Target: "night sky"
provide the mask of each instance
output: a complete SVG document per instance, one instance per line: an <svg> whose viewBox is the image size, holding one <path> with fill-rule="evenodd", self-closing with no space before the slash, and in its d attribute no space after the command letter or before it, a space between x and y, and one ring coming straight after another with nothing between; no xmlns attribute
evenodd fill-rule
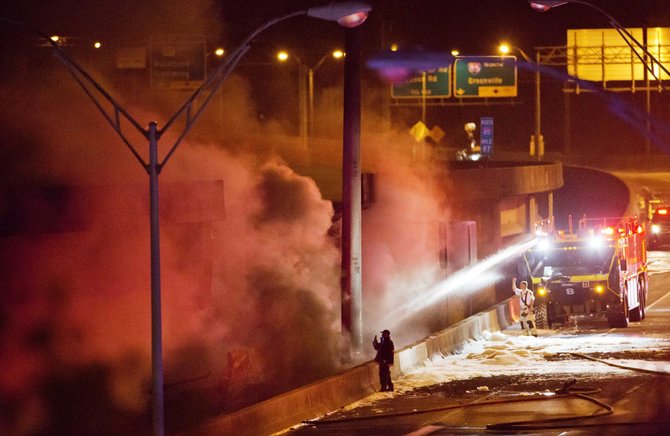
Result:
<svg viewBox="0 0 670 436"><path fill-rule="evenodd" d="M383 0L370 2L374 9L364 30L370 51L378 48L384 40L404 46L422 46L433 50L457 48L463 53L482 54L493 51L500 39L507 39L528 52L537 46L563 45L566 28L609 27L608 21L594 10L582 5L565 5L543 14L533 11L525 0L453 0L449 1L427 0L405 1ZM102 38L113 43L129 43L158 32L187 33L205 33L212 45L234 45L247 33L268 19L293 11L324 3L313 1L221 1L197 0L186 3L175 1L101 1L91 2L56 0L5 3L0 10L3 16L23 20L49 33L57 33L90 38ZM288 40L309 52L342 37L337 26L325 24L312 19L296 19L266 31L262 40ZM618 19L623 26L665 26L670 18L670 5L664 0L595 1L593 2Z"/></svg>

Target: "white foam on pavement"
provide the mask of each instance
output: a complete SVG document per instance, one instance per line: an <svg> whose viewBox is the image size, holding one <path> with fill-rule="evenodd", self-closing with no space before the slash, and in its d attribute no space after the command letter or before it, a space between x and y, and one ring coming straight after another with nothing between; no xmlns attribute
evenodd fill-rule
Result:
<svg viewBox="0 0 670 436"><path fill-rule="evenodd" d="M467 342L459 353L433 357L428 365L420 368L394 382L396 391L407 391L415 388L457 380L498 375L537 374L605 374L630 372L628 370L614 367L590 360L573 358L567 359L546 359L565 353L606 353L641 350L648 351L670 349L670 339L650 337L641 337L620 336L613 334L581 334L577 335L561 334L555 331L539 330L540 337L522 336L519 331L485 333L485 339ZM649 362L646 366L669 369L667 365L655 362L655 366ZM626 361L631 366L642 367L639 360L631 361Z"/></svg>

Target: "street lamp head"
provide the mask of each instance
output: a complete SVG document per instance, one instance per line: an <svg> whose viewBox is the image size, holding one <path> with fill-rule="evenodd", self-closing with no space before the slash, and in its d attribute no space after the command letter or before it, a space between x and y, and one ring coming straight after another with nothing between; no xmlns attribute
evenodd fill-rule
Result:
<svg viewBox="0 0 670 436"><path fill-rule="evenodd" d="M332 57L336 59L340 59L344 57L345 55L345 53L341 50L334 50L332 53Z"/></svg>
<svg viewBox="0 0 670 436"><path fill-rule="evenodd" d="M314 7L307 10L306 14L312 17L322 19L329 21L335 21L343 27L350 28L356 27L362 24L367 18L369 11L373 8L369 5L362 2L340 2L338 3L332 3L326 6Z"/></svg>
<svg viewBox="0 0 670 436"><path fill-rule="evenodd" d="M289 56L288 52L284 51L279 51L276 56L277 58L280 62L284 62L288 60Z"/></svg>
<svg viewBox="0 0 670 436"><path fill-rule="evenodd" d="M545 12L554 7L560 6L570 2L569 1L551 0L528 0L531 7L535 10L541 12Z"/></svg>
<svg viewBox="0 0 670 436"><path fill-rule="evenodd" d="M504 43L501 43L498 48L498 51L502 54L508 54L510 51L511 50L509 45Z"/></svg>

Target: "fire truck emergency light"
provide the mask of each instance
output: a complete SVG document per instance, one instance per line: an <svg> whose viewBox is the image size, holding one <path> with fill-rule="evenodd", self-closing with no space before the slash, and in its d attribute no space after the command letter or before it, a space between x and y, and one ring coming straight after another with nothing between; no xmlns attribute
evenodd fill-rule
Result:
<svg viewBox="0 0 670 436"><path fill-rule="evenodd" d="M614 228L612 227L607 227L602 229L601 228L601 233L605 234L606 235L613 235L614 233Z"/></svg>

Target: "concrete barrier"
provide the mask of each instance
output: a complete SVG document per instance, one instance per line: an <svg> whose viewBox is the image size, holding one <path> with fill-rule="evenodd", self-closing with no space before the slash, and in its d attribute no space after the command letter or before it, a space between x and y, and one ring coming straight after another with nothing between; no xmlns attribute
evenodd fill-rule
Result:
<svg viewBox="0 0 670 436"><path fill-rule="evenodd" d="M304 421L320 417L327 413L357 401L377 391L379 384L377 366L374 362L370 361L339 374L313 383L229 414L218 417L195 430L184 434L203 435L233 435L246 436L270 435L299 424ZM428 364L432 356L453 354L467 341L482 338L485 332L500 331L519 320L519 304L517 298L510 298L486 311L481 312L420 341L395 352L395 364L392 370L393 378L398 378Z"/></svg>

